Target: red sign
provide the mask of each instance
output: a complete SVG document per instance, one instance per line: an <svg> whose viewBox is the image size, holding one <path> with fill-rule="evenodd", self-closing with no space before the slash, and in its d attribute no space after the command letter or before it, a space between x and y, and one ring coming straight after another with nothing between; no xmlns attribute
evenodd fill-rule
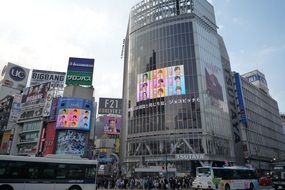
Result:
<svg viewBox="0 0 285 190"><path fill-rule="evenodd" d="M45 142L43 150L43 155L46 156L48 154L54 154L55 152L55 136L56 132L55 125L56 127L56 122L52 122L48 123L46 131L46 135Z"/></svg>

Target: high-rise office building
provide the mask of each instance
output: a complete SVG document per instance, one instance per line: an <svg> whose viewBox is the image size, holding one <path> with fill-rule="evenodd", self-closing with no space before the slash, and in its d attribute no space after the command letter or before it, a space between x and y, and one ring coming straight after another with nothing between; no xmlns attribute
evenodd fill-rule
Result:
<svg viewBox="0 0 285 190"><path fill-rule="evenodd" d="M261 171L269 170L273 159L285 159L285 137L282 131L281 121L277 102L263 90L251 83L245 75L240 76L238 73L234 73L234 81L236 92L237 102L240 121L241 137L243 148L243 155L246 162ZM260 73L258 70L254 72ZM265 80L264 74L263 79Z"/></svg>
<svg viewBox="0 0 285 190"><path fill-rule="evenodd" d="M125 44L123 102L124 100L121 148L121 158L129 171L148 167L161 166L162 169L169 165L168 170L185 173L195 170L195 167L202 165L223 165L228 162L235 162L233 132L232 128L233 119L229 116L228 95L226 88L224 69L225 60L223 60L227 54L223 41L217 30L213 6L205 0L169 0L161 1L157 0L149 1L145 0L134 6L131 10Z"/></svg>
<svg viewBox="0 0 285 190"><path fill-rule="evenodd" d="M285 134L285 114L280 114L282 123L283 131L284 136Z"/></svg>

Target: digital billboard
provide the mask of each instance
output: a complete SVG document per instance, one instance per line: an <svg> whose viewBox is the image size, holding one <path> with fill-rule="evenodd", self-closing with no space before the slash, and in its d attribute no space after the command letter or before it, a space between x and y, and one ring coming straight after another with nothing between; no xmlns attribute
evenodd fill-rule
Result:
<svg viewBox="0 0 285 190"><path fill-rule="evenodd" d="M47 96L48 92L50 88L50 83L44 83L42 84L33 86L29 87L28 87L23 90L22 101L21 101L23 105L22 106L30 105L33 104L44 103Z"/></svg>
<svg viewBox="0 0 285 190"><path fill-rule="evenodd" d="M90 125L91 111L89 110L74 108L60 108L59 111L57 119L56 128L59 129L72 129L85 130L89 131L90 129Z"/></svg>
<svg viewBox="0 0 285 190"><path fill-rule="evenodd" d="M63 88L64 86L64 81L66 73L62 72L49 71L43 70L35 70L35 68L32 72L31 80L30 85L32 86L44 83L51 82L51 87L54 88Z"/></svg>
<svg viewBox="0 0 285 190"><path fill-rule="evenodd" d="M185 86L184 67L183 65L176 65L178 66L173 66L154 70L140 74L137 77L137 102L149 99L151 99L170 96L180 95L184 95L186 92Z"/></svg>
<svg viewBox="0 0 285 190"><path fill-rule="evenodd" d="M67 70L66 85L81 85L92 86L93 71L94 65L94 59L78 58L70 57L69 60L68 68Z"/></svg>
<svg viewBox="0 0 285 190"><path fill-rule="evenodd" d="M60 101L58 107L61 108L80 108L88 110L92 110L93 106L93 102L90 100L79 98L67 97L63 97L58 101Z"/></svg>
<svg viewBox="0 0 285 190"><path fill-rule="evenodd" d="M56 154L65 154L80 155L82 156L84 154L86 145L87 145L87 135L88 134L77 131L71 130L65 130L63 131L59 131L57 134L57 139Z"/></svg>
<svg viewBox="0 0 285 190"><path fill-rule="evenodd" d="M121 125L122 121L121 117L115 116L111 116L105 115L104 118L104 133L107 134L112 135L116 135L120 134L121 129Z"/></svg>

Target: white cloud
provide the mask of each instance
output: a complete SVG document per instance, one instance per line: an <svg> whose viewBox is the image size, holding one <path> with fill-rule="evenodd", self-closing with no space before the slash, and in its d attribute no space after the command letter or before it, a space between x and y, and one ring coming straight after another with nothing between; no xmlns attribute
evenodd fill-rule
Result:
<svg viewBox="0 0 285 190"><path fill-rule="evenodd" d="M121 97L123 64L120 58L122 43L124 37L127 29L128 15L131 7L138 0L131 0L127 2L119 2L114 0L104 1L82 0L83 1L69 0L55 1L57 0L44 1L28 0L26 1L16 0L2 2L0 8L0 68L9 61L30 68L62 71L66 71L67 67L68 58L72 56L77 57L82 57L95 58L94 80L93 84L96 90L95 94L96 98L103 96ZM113 81L106 80L106 76ZM110 89L106 91L106 85Z"/></svg>

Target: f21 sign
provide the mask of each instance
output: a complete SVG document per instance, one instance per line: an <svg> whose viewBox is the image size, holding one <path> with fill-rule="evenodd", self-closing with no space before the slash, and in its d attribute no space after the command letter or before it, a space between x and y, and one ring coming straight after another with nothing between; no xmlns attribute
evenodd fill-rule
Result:
<svg viewBox="0 0 285 190"><path fill-rule="evenodd" d="M99 98L99 107L98 114L116 114L121 115L122 113L122 99L112 98Z"/></svg>

